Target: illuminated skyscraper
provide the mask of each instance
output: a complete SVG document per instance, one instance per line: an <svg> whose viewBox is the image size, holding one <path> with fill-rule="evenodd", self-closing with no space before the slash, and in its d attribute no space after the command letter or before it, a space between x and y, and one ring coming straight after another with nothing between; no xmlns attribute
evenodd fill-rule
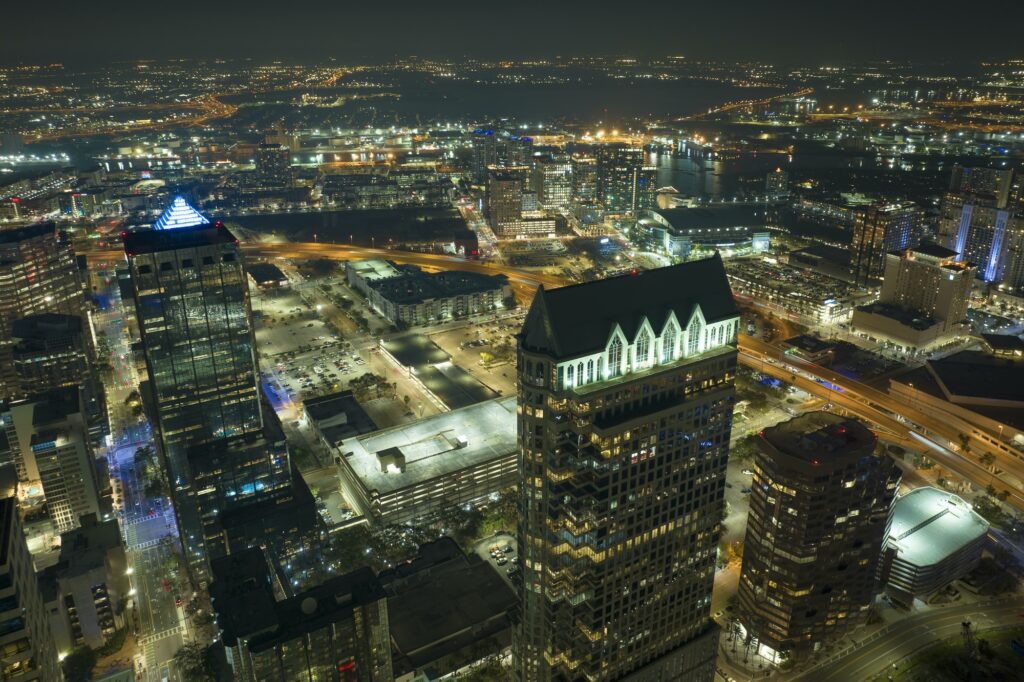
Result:
<svg viewBox="0 0 1024 682"><path fill-rule="evenodd" d="M945 246L960 254L960 260L976 264L981 278L988 282L1000 282L1006 279L1011 286L1016 287L1019 277L1022 240L1019 231L1024 229L1020 222L1024 217L1019 215L1019 184L1015 185L1013 169L968 168L957 165L953 168L950 187L943 197L940 210L939 235Z"/></svg>
<svg viewBox="0 0 1024 682"><path fill-rule="evenodd" d="M824 412L810 412L763 431L753 468L753 481L738 597L741 638L768 660L779 663L783 657L799 658L838 638L861 623L877 592L876 579L882 547L887 536L889 515L900 480L900 471L884 453L875 454L877 438L863 423Z"/></svg>
<svg viewBox="0 0 1024 682"><path fill-rule="evenodd" d="M539 204L545 208L564 208L568 206L572 198L573 185L572 164L567 160L548 157L538 158L534 163L533 178L533 186L538 195Z"/></svg>
<svg viewBox="0 0 1024 682"><path fill-rule="evenodd" d="M597 176L597 196L607 212L617 214L634 213L641 208L652 208L656 206L656 169L645 165L646 156L643 148L619 143L598 146L596 154Z"/></svg>
<svg viewBox="0 0 1024 682"><path fill-rule="evenodd" d="M129 233L123 238L133 286L135 308L148 371L148 391L162 456L166 461L188 561L197 570L205 565L199 528L201 524L196 515L187 456L188 447L224 438L260 432L262 424L248 286L236 238L220 223L213 224L182 201L176 200L152 230Z"/></svg>
<svg viewBox="0 0 1024 682"><path fill-rule="evenodd" d="M882 277L887 253L914 247L920 241L922 234L923 211L913 202L897 202L893 203L877 203L857 210L854 223L850 265L854 282L861 286L869 286Z"/></svg>
<svg viewBox="0 0 1024 682"><path fill-rule="evenodd" d="M525 682L564 680L635 680L700 682L713 679L718 630L708 621L732 418L739 318L719 256L637 274L537 293L518 339L519 415L521 517L518 540L522 567L520 620L513 640L517 678Z"/></svg>
<svg viewBox="0 0 1024 682"><path fill-rule="evenodd" d="M0 397L12 397L21 395L20 387L11 353L15 342L12 332L17 319L38 313L56 313L79 316L85 313L85 300L82 282L70 240L51 222L0 230Z"/></svg>

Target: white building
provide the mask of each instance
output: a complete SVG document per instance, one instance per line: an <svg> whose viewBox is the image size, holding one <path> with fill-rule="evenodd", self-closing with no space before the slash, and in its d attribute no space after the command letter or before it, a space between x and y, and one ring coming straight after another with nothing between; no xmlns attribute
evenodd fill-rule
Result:
<svg viewBox="0 0 1024 682"><path fill-rule="evenodd" d="M903 597L909 601L912 597L929 595L973 570L980 560L989 528L988 522L973 510L970 505L958 496L935 488L926 487L916 489L899 498L894 505L886 548L883 553L882 578L890 592Z"/></svg>

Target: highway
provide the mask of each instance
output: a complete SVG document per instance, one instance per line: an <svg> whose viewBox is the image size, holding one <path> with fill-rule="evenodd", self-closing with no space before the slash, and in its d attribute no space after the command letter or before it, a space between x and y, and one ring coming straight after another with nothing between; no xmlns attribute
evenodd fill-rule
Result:
<svg viewBox="0 0 1024 682"><path fill-rule="evenodd" d="M828 680L836 682L861 682L882 674L892 665L946 639L960 637L962 621L970 621L977 631L1021 625L1024 597L998 599L985 605L974 603L944 607L898 621L869 636L867 641L854 650L836 652L839 660L805 671L791 680Z"/></svg>

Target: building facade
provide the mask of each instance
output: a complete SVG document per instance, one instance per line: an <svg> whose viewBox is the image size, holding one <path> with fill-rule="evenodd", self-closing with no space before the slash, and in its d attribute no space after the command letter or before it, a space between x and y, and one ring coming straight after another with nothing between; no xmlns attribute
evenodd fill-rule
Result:
<svg viewBox="0 0 1024 682"><path fill-rule="evenodd" d="M0 499L0 590L0 651L4 653L0 667L0 678L20 682L59 682L63 679L53 638L31 555L28 549L15 497Z"/></svg>
<svg viewBox="0 0 1024 682"><path fill-rule="evenodd" d="M823 412L810 412L763 431L753 466L753 480L738 597L741 638L769 662L801 657L840 637L861 622L875 596L877 566L887 533L889 515L900 482L900 471L886 455L876 455L876 437L862 422Z"/></svg>
<svg viewBox="0 0 1024 682"><path fill-rule="evenodd" d="M19 394L19 387L11 355L14 338L12 334L15 321L26 316L39 313L55 313L83 316L85 309L84 290L71 242L52 222L47 222L0 230L0 398L9 398Z"/></svg>
<svg viewBox="0 0 1024 682"><path fill-rule="evenodd" d="M1013 287L1019 286L1022 251L1024 244L1021 233L1024 229L1021 212L1020 178L1015 178L1013 169L972 168L957 165L952 170L950 187L943 197L940 207L939 236L946 246L956 252L961 260L975 264L979 275L986 282L1006 282Z"/></svg>
<svg viewBox="0 0 1024 682"><path fill-rule="evenodd" d="M718 632L708 619L733 406L738 315L720 258L715 258L538 293L518 338L519 412L518 422L521 516L518 538L522 572L518 585L522 608L514 639L514 666L519 680L712 680Z"/></svg>
<svg viewBox="0 0 1024 682"><path fill-rule="evenodd" d="M567 158L541 157L534 162L532 181L534 189L537 193L540 206L546 209L557 209L569 207L573 194L573 165Z"/></svg>
<svg viewBox="0 0 1024 682"><path fill-rule="evenodd" d="M100 509L96 472L83 393L79 386L69 386L37 395L0 407L0 430L4 434L0 446L0 464L13 464L24 487L30 490L38 484L56 531L62 533L77 527L81 516L90 514L99 515Z"/></svg>

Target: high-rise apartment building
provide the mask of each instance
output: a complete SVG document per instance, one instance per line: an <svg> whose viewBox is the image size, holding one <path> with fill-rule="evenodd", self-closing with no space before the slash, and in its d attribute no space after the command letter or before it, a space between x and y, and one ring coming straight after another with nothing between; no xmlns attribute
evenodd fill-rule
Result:
<svg viewBox="0 0 1024 682"><path fill-rule="evenodd" d="M307 591L286 599L277 599L273 576L261 550L249 549L213 561L214 581L210 588L211 599L234 678L237 682L291 682L295 680L331 680L337 682L389 682L393 680L387 596L372 570L365 567L327 581Z"/></svg>
<svg viewBox="0 0 1024 682"><path fill-rule="evenodd" d="M12 362L20 395L26 395L74 385L84 385L90 382L90 370L85 333L82 316L56 313L39 313L20 318L13 323L11 333L14 343L12 350Z"/></svg>
<svg viewBox="0 0 1024 682"><path fill-rule="evenodd" d="M1013 287L1018 286L1019 273L1024 273L1024 266L1021 262L1024 239L1021 234L1024 229L1019 182L1012 169L973 168L958 165L953 168L949 190L944 195L940 206L939 237L945 246L958 253L961 260L975 264L980 277L987 282L1001 282L1005 280Z"/></svg>
<svg viewBox="0 0 1024 682"><path fill-rule="evenodd" d="M187 453L190 446L261 431L262 423L248 285L237 241L222 223L212 224L192 208L175 203L153 229L125 234L123 240L131 274L132 292L147 368L149 401L156 413L152 416L167 469L189 564L200 575L206 564L201 541L201 524L194 503Z"/></svg>
<svg viewBox="0 0 1024 682"><path fill-rule="evenodd" d="M48 512L58 533L77 528L81 515L100 514L97 480L83 389L73 385L0 405L0 464L13 464L26 490L38 488L45 499Z"/></svg>
<svg viewBox="0 0 1024 682"><path fill-rule="evenodd" d="M779 197L788 196L790 192L789 181L789 174L780 168L777 168L773 171L766 174L765 191L768 196L773 197Z"/></svg>
<svg viewBox="0 0 1024 682"><path fill-rule="evenodd" d="M0 679L21 681L60 682L63 678L34 566L28 549L15 497L0 498L0 589L0 649L4 654L0 667Z"/></svg>
<svg viewBox="0 0 1024 682"><path fill-rule="evenodd" d="M537 194L539 203L543 208L550 209L564 208L569 206L573 193L573 166L567 158L541 157L535 160L532 178L532 183L534 190Z"/></svg>
<svg viewBox="0 0 1024 682"><path fill-rule="evenodd" d="M580 203L589 203L598 201L598 172L597 159L592 156L584 156L574 153L572 160L573 199Z"/></svg>
<svg viewBox="0 0 1024 682"><path fill-rule="evenodd" d="M709 613L732 418L739 318L720 257L548 291L539 290L518 337L519 418L518 427L522 509L518 538L522 572L518 587L522 606L514 641L515 672L521 681L586 680L712 680L718 635Z"/></svg>
<svg viewBox="0 0 1024 682"><path fill-rule="evenodd" d="M754 461L748 521L738 596L740 637L769 662L802 657L860 625L877 592L876 576L882 549L887 536L889 516L900 481L900 471L884 453L876 453L877 438L862 422L823 412L809 412L762 431Z"/></svg>
<svg viewBox="0 0 1024 682"><path fill-rule="evenodd" d="M969 333L970 325L966 319L971 289L977 272L972 265L956 260L957 253L931 242L924 242L914 248L886 254L885 275L879 300L875 303L855 308L851 322L852 329L912 352L922 351Z"/></svg>
<svg viewBox="0 0 1024 682"><path fill-rule="evenodd" d="M656 207L657 176L656 169L645 164L646 156L643 148L620 143L598 146L596 153L597 187L597 199L604 205L606 212L619 214L634 213L640 209L647 209Z"/></svg>
<svg viewBox="0 0 1024 682"><path fill-rule="evenodd" d="M85 308L83 285L70 241L52 222L48 222L0 230L0 398L9 398L21 394L11 354L15 342L12 334L15 321L23 317L39 313L57 313L71 315L83 315Z"/></svg>
<svg viewBox="0 0 1024 682"><path fill-rule="evenodd" d="M474 129L471 140L472 148L472 173L474 181L481 183L487 181L489 169L493 167L503 168L515 166L524 166L530 163L533 152L533 141L531 137L518 135L506 130L487 128Z"/></svg>
<svg viewBox="0 0 1024 682"><path fill-rule="evenodd" d="M857 210L854 221L850 263L851 273L856 284L860 286L869 286L883 276L886 253L916 246L921 239L923 215L922 209L912 202L875 203Z"/></svg>
<svg viewBox="0 0 1024 682"><path fill-rule="evenodd" d="M256 148L255 168L257 179L261 184L272 186L288 186L291 182L292 177L291 164L291 152L288 147L277 143L262 143Z"/></svg>
<svg viewBox="0 0 1024 682"><path fill-rule="evenodd" d="M521 220L523 211L523 187L527 168L517 169L492 169L488 172L486 205L489 223L494 230L503 226Z"/></svg>

